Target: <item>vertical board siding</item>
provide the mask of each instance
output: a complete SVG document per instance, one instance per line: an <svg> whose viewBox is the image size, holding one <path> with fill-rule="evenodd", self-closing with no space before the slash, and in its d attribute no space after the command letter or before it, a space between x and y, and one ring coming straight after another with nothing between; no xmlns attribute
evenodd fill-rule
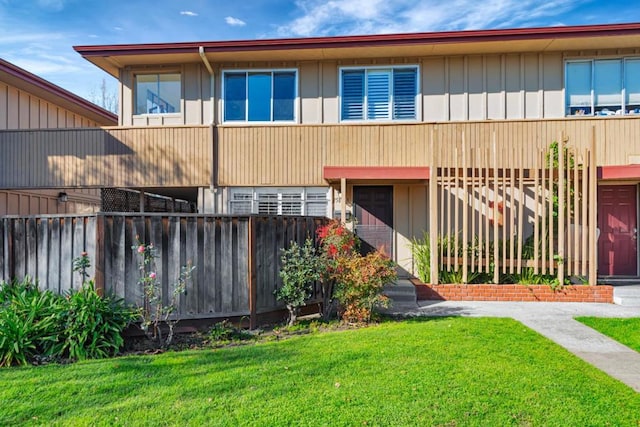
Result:
<svg viewBox="0 0 640 427"><path fill-rule="evenodd" d="M17 131L0 131L0 188L103 187L151 187L166 186L173 187L206 186L210 184L212 157L210 127L194 127L128 128L94 128Z"/></svg>
<svg viewBox="0 0 640 427"><path fill-rule="evenodd" d="M489 122L478 122L398 124L316 125L252 127L248 126L222 126L218 128L218 184L222 186L288 185L322 186L326 184L322 176L324 166L430 166L430 135L433 133L438 146L452 147L459 143L464 133L472 151L480 153L491 148L494 133L497 147L509 147L519 154L497 157L497 163L477 163L478 167L520 168L533 169L538 153L562 134L567 135L576 149L589 148L592 130L595 126L599 166L629 164L631 155L640 155L640 119L631 117L619 118L593 118L542 120L516 120ZM450 161L442 156L437 166L453 166L454 156ZM528 108L526 104L519 104L518 108Z"/></svg>

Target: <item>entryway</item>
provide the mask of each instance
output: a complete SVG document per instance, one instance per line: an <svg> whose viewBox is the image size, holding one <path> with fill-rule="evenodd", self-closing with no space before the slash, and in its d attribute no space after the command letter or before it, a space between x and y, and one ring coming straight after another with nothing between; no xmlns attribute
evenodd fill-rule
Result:
<svg viewBox="0 0 640 427"><path fill-rule="evenodd" d="M600 232L598 243L598 276L638 276L637 213L637 185L599 185L598 190L598 225Z"/></svg>
<svg viewBox="0 0 640 427"><path fill-rule="evenodd" d="M393 254L393 186L353 186L353 197L355 216L356 220L355 231L362 243L362 252L366 253L377 250L391 257Z"/></svg>

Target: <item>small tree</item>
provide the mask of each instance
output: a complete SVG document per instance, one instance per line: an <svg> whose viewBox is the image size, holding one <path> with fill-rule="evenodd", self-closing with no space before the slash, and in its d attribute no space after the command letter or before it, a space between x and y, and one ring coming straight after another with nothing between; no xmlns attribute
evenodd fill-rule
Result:
<svg viewBox="0 0 640 427"><path fill-rule="evenodd" d="M307 238L303 246L299 246L294 240L288 249L283 249L281 258L282 266L279 273L283 283L282 287L276 290L276 298L284 302L289 312L289 317L288 324L292 325L296 322L299 310L312 295L314 282L320 279L318 257L311 238Z"/></svg>
<svg viewBox="0 0 640 427"><path fill-rule="evenodd" d="M143 305L140 309L142 319L140 327L148 338L153 342L162 347L167 347L171 344L175 327L179 320L177 317L171 316L176 312L180 294L185 293L187 283L190 279L194 268L190 262L181 267L181 271L169 296L169 304L163 306L163 298L162 287L157 278L155 259L157 255L155 247L151 244L143 244L136 235L137 244L131 247L139 256L138 266L140 273L138 284L143 288L144 300ZM164 339L161 327L163 323L168 327L168 334Z"/></svg>
<svg viewBox="0 0 640 427"><path fill-rule="evenodd" d="M329 320L334 304L334 298L338 277L339 270L342 268L340 264L342 259L350 256L358 251L359 245L359 239L352 233L340 222L336 220L332 220L323 226L317 229L317 238L320 245L320 250L318 262L318 266L320 274L322 301L322 316L324 320Z"/></svg>

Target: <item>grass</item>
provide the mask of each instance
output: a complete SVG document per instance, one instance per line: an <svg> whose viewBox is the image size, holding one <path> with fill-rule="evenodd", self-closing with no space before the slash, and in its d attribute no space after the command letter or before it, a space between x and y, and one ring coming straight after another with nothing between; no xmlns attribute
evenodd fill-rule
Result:
<svg viewBox="0 0 640 427"><path fill-rule="evenodd" d="M590 327L639 352L640 352L640 318L609 318L587 317L578 317L575 319Z"/></svg>
<svg viewBox="0 0 640 427"><path fill-rule="evenodd" d="M66 365L54 365L0 370L0 425L249 425L268 426L415 425L464 426L468 425L563 426L637 426L640 421L640 395L512 319L441 318L387 323L362 329L300 336L282 341L213 350L188 351L151 356L136 356Z"/></svg>

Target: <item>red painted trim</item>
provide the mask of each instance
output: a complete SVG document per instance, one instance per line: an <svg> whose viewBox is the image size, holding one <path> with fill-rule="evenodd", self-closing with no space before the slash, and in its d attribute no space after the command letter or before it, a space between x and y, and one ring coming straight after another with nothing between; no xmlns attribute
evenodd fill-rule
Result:
<svg viewBox="0 0 640 427"><path fill-rule="evenodd" d="M335 48L366 47L423 44L461 43L524 40L633 35L640 35L640 23L546 27L463 31L429 32L401 34L385 34L327 37L221 41L109 45L73 46L83 57L173 53L196 53L201 45L210 53L221 52Z"/></svg>
<svg viewBox="0 0 640 427"><path fill-rule="evenodd" d="M344 178L354 180L424 180L429 179L430 173L429 167L390 167L384 166L380 167L364 166L325 166L323 170L323 176L326 181L337 180Z"/></svg>
<svg viewBox="0 0 640 427"><path fill-rule="evenodd" d="M0 71L46 91L51 94L74 104L82 111L87 110L102 117L107 121L109 125L115 125L118 121L118 116L111 112L96 105L91 102L60 87L19 67L0 58Z"/></svg>
<svg viewBox="0 0 640 427"><path fill-rule="evenodd" d="M635 179L640 179L640 164L636 164L632 165L618 165L606 166L598 167L598 179L603 180L612 180Z"/></svg>

